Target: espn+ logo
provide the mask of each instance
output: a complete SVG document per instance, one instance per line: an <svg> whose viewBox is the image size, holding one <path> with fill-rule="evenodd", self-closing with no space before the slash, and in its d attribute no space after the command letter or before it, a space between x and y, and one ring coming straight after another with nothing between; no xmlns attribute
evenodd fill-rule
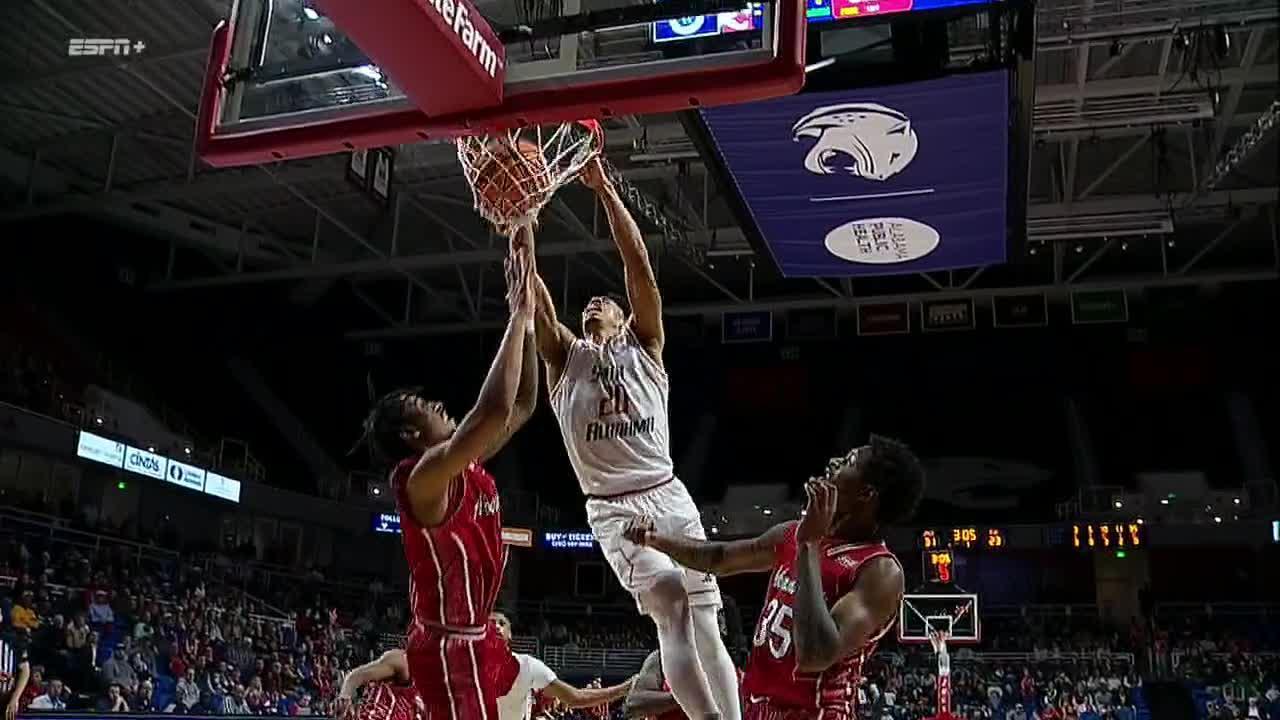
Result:
<svg viewBox="0 0 1280 720"><path fill-rule="evenodd" d="M126 461L129 468L137 470L147 474L158 475L162 472L159 457L143 452L134 450L129 452Z"/></svg>

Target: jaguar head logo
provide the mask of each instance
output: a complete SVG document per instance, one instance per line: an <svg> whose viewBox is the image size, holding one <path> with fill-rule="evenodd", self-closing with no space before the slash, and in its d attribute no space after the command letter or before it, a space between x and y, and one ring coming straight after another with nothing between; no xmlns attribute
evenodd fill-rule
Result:
<svg viewBox="0 0 1280 720"><path fill-rule="evenodd" d="M869 180L883 181L902 171L913 161L918 149L918 139L909 118L895 110L875 103L857 103L818 107L792 125L793 139L810 138L816 141L803 162L806 170L817 175L847 174Z"/></svg>

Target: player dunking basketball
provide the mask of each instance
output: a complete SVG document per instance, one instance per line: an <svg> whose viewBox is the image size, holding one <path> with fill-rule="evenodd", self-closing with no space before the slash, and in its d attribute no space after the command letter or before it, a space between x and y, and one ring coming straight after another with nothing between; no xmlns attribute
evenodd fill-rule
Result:
<svg viewBox="0 0 1280 720"><path fill-rule="evenodd" d="M630 543L622 536L628 521L642 514L656 517L664 533L693 540L705 539L699 513L684 485L674 475L668 436L668 381L662 358L664 339L660 296L641 233L597 159L584 169L582 182L596 192L606 212L614 241L622 257L631 318L609 297L592 297L582 315L582 339L558 321L551 295L540 279L535 277L537 304L535 322L538 350L545 363L551 403L560 426L567 453L587 499L586 508L591 528L622 585L635 596L639 609L655 621L662 660L675 697L692 720L739 720L740 708L735 670L718 631L717 612L722 600L713 576L684 569L663 554Z"/></svg>
<svg viewBox="0 0 1280 720"><path fill-rule="evenodd" d="M366 433L378 454L397 463L390 477L402 524L404 548L410 571L410 604L413 618L408 633L406 653L410 677L424 704L425 720L497 720L497 690L484 643L486 628L502 579L507 554L501 535L500 503L494 480L479 464L500 449L532 411L537 391L537 371L530 331L533 307L531 288L532 246L514 240L507 264L508 297L511 318L475 405L458 424L447 413L440 402L427 400L419 390L398 390L378 400L366 421Z"/></svg>
<svg viewBox="0 0 1280 720"><path fill-rule="evenodd" d="M880 538L882 525L907 519L923 495L924 472L916 456L899 442L873 436L870 444L831 461L824 476L807 483L808 502L802 520L778 525L754 539L715 543L668 534L648 518L637 518L626 531L631 541L667 553L683 566L719 575L772 571L764 606L757 625L743 683L747 720L854 720L855 695L863 664L896 620L905 583L900 563Z"/></svg>

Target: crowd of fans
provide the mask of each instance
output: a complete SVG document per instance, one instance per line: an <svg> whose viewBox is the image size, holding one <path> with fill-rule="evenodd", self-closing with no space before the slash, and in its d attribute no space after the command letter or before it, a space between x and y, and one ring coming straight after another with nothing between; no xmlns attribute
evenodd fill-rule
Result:
<svg viewBox="0 0 1280 720"><path fill-rule="evenodd" d="M386 635L404 628L406 609L399 591L371 582L364 606L316 605L321 576L311 572L303 582L253 590L274 607L296 609L263 613L263 604L246 593L248 563L147 562L118 548L89 552L16 537L0 538L0 637L28 650L33 671L19 706L25 711L90 709L105 712L259 715L327 715L343 674L378 651ZM1244 719L1280 720L1280 663L1273 651L1280 646L1280 623L1199 617L1127 628L1105 628L1092 617L988 620L982 651L1026 653L1024 663L988 662L960 648L952 651L952 706L961 717L985 720L1139 720L1145 703L1139 666L1145 652L1151 662L1144 672L1179 679L1192 688L1200 716L1212 720ZM936 713L936 664L928 650L890 646L881 651L857 692L862 720L912 720ZM648 651L656 645L651 627L628 614L526 616L523 630L544 645L571 649ZM59 393L72 390L49 363L14 348L0 354L0 399L55 415L67 414ZM26 499L9 495L3 501L11 507L39 501L36 511L69 517L72 527L124 536L160 547L180 547L173 528L101 527L42 498ZM558 712L546 707L539 716L564 720L598 719L602 715L587 711ZM749 635L754 619L747 608L741 625ZM746 651L739 632L734 655L743 660Z"/></svg>
<svg viewBox="0 0 1280 720"><path fill-rule="evenodd" d="M1091 661L1042 659L1029 664L989 663L960 651L951 665L952 712L971 720L1100 720L1136 720L1141 683L1130 661L1109 658ZM859 690L860 716L874 720L906 720L933 716L936 711L936 664L930 653L907 651L888 653L868 669L866 680Z"/></svg>
<svg viewBox="0 0 1280 720"><path fill-rule="evenodd" d="M251 602L243 594L208 583L203 567L188 563L140 563L122 550L103 549L91 555L72 547L59 547L56 553L34 546L33 540L8 538L0 556L0 576L12 581L4 596L4 619L9 641L27 649L33 673L19 706L24 709L88 709L106 712L213 714L295 715L326 714L345 671L367 659L371 650L342 631L333 610L311 607L284 619L251 613Z"/></svg>
<svg viewBox="0 0 1280 720"><path fill-rule="evenodd" d="M20 709L218 715L325 715L345 672L380 651L387 629L403 627L403 602L375 603L387 610L376 615L284 599L298 612L261 614L262 602L221 582L213 564L150 558L127 546L104 545L93 553L67 545L52 548L37 537L0 537L0 608L5 636L28 648L33 673L20 703ZM1227 619L1188 618L1155 625L1153 630L1103 630L1095 618L989 618L981 651L1021 652L1020 660L995 662L962 646L952 649L952 703L958 715L975 720L1139 720L1146 705L1139 666L1147 650L1155 672L1180 679L1192 687L1202 718L1280 720L1280 663L1273 653L1280 631L1249 620L1236 627ZM937 664L928 649L890 645L878 653L857 693L862 720L913 720L935 714ZM537 634L542 645L585 650L652 649L653 637L632 617L603 615L582 619L524 617L526 633ZM618 716L617 706L608 713L542 711L541 717L580 720Z"/></svg>

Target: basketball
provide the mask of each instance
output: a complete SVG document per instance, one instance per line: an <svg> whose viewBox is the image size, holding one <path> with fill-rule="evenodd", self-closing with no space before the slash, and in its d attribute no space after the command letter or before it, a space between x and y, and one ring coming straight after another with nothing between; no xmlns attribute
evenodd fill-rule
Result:
<svg viewBox="0 0 1280 720"><path fill-rule="evenodd" d="M489 210L488 215L494 217L520 218L535 212L544 202L551 187L542 150L536 143L520 138L513 147L509 142L495 141L488 144L482 161L477 169L474 184L475 199L483 207Z"/></svg>

